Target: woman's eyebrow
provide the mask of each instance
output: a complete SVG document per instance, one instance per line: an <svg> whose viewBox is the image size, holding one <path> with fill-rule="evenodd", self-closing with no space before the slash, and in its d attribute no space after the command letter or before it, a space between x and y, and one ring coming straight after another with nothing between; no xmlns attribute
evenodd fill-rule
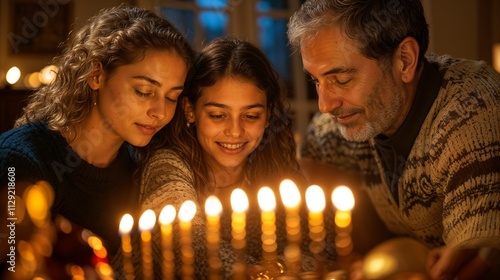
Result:
<svg viewBox="0 0 500 280"><path fill-rule="evenodd" d="M149 77L145 76L138 75L140 76L134 76L131 78L135 79L144 80L158 87L161 87L161 83Z"/></svg>

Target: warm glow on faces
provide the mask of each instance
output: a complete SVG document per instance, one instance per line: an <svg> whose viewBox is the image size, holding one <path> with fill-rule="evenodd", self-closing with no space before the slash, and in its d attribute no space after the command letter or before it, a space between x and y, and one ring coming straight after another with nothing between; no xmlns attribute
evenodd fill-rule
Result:
<svg viewBox="0 0 500 280"><path fill-rule="evenodd" d="M330 113L339 126L342 134L346 139L353 141L365 141L379 134L389 135L395 132L404 119L405 114L404 110L405 96L402 82L398 85L392 75L385 74L375 60L366 58L357 49L351 39L343 35L335 25L334 27L320 30L316 37L305 42L301 49L303 64L305 69L315 83L319 99L318 104L320 111L324 113Z"/></svg>
<svg viewBox="0 0 500 280"><path fill-rule="evenodd" d="M177 98L183 89L187 71L187 67L183 59L175 53L163 51L148 51L142 61L120 67L108 76L102 74L99 78L97 104L91 113L90 119L98 128L106 119L109 125L109 132L119 140L124 140L135 146L144 146L149 143L154 134L169 122L173 116L177 103Z"/></svg>
<svg viewBox="0 0 500 280"><path fill-rule="evenodd" d="M265 130L268 117L268 112L265 93L252 83L240 79L228 77L221 80L213 86L202 89L200 96L196 103L194 112L198 139L205 155L205 159L211 167L213 172L230 168L242 168L248 156L257 148L261 141Z"/></svg>

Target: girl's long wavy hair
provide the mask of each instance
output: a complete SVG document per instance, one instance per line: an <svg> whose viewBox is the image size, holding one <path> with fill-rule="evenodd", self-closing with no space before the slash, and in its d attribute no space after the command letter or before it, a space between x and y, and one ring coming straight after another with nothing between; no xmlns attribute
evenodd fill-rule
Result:
<svg viewBox="0 0 500 280"><path fill-rule="evenodd" d="M32 94L20 118L16 120L15 126L20 126L30 122L45 121L50 129L56 131L78 126L86 120L93 106L93 92L87 81L91 77L96 66L100 63L108 77L119 67L137 62L143 59L147 50L164 50L177 54L185 60L187 67L191 69L194 58L194 52L185 38L172 24L150 11L125 4L116 7L102 10L96 15L92 17L78 30L70 35L64 44L64 48L61 54L55 57L53 64L59 68L54 82L41 88ZM137 152L145 159L151 148L161 146L165 141L163 133L157 133L149 145L143 148L137 148Z"/></svg>
<svg viewBox="0 0 500 280"><path fill-rule="evenodd" d="M181 97L186 96L194 106L205 88L210 87L225 77L229 76L243 79L251 82L265 92L270 115L269 125L265 130L261 143L249 156L246 163L246 177L253 187L265 185L275 185L285 178L301 178L296 157L296 146L293 135L291 119L285 97L285 93L280 84L278 75L266 57L258 48L247 42L234 38L227 37L214 40L201 51L196 60L192 77ZM213 191L208 184L210 173L203 157L203 152L196 136L196 127L186 128L187 121L182 106L178 106L169 129L165 131L168 135L167 139L169 147L175 149L183 158L187 159L189 165L193 168L195 177L195 185L202 195L206 195Z"/></svg>

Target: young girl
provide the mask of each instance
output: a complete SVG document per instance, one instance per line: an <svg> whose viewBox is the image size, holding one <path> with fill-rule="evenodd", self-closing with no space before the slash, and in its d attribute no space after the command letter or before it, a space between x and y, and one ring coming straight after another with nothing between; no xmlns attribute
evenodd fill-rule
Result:
<svg viewBox="0 0 500 280"><path fill-rule="evenodd" d="M222 38L214 41L204 48L195 61L193 78L187 89L174 118L168 126L167 148L157 150L146 164L141 181L141 210L152 209L158 214L167 203L173 205L178 209L184 201L191 200L197 203L197 214L193 221L193 247L196 259L195 272L195 279L203 279L207 277L204 225L204 203L207 196L213 194L221 200L225 212L222 217L221 249L219 255L222 261L222 271L224 278L230 278L235 255L230 245L231 230L230 219L231 207L229 199L231 192L238 187L245 191L250 201L247 230L248 240L248 253L247 260L251 263L256 263L260 258L260 211L256 201L258 189L265 185L277 190L282 179L302 180L295 154L296 149L291 126L291 119L285 104L285 96L279 82L277 74L263 53L256 47L245 41L229 38Z"/></svg>

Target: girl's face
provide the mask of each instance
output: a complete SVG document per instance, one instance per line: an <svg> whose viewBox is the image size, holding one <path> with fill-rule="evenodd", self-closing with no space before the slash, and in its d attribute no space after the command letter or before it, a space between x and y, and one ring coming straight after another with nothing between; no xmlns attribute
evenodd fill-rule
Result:
<svg viewBox="0 0 500 280"><path fill-rule="evenodd" d="M101 71L99 75L89 81L89 85L95 90L97 90L96 105L92 111L90 119L97 126L104 124L105 130L109 133L105 136L113 137L118 141L126 141L135 146L144 146L149 143L155 133L165 126L172 119L176 106L178 97L184 88L187 71L187 66L182 58L175 53L166 51L148 51L142 61L119 67L112 73L107 75Z"/></svg>
<svg viewBox="0 0 500 280"><path fill-rule="evenodd" d="M187 118L190 122L194 121L196 126L197 138L203 150L206 159L213 172L226 170L241 171L248 157L259 145L263 137L265 129L268 125L269 113L265 92L261 90L253 83L246 80L233 77L225 77L212 86L202 89L199 97L194 107L189 102L185 102L185 110Z"/></svg>

